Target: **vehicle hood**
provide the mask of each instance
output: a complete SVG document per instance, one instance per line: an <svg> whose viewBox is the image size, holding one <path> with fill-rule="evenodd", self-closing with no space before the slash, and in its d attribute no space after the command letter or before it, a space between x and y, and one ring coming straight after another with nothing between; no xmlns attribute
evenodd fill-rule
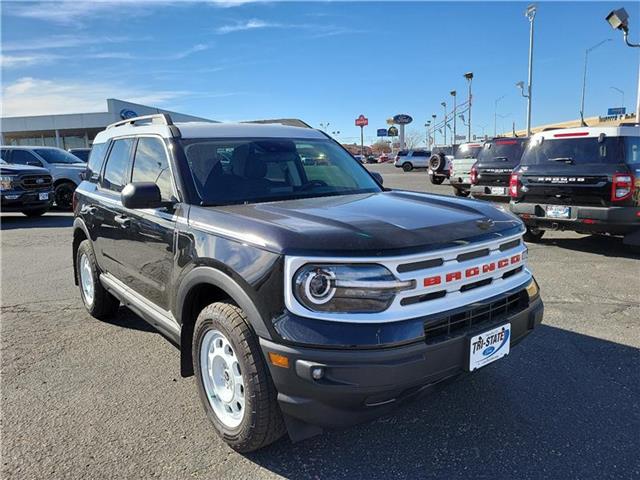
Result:
<svg viewBox="0 0 640 480"><path fill-rule="evenodd" d="M337 254L353 256L388 255L417 252L486 240L515 234L523 228L519 219L486 203L465 199L401 191L386 191L382 193L350 195L220 207L192 207L189 217L190 224L196 228L203 228L222 235L258 245L273 251L290 254L313 254L322 255Z"/></svg>
<svg viewBox="0 0 640 480"><path fill-rule="evenodd" d="M13 175L25 173L28 174L49 174L49 171L43 168L28 165L6 164L0 164L0 174L5 175Z"/></svg>

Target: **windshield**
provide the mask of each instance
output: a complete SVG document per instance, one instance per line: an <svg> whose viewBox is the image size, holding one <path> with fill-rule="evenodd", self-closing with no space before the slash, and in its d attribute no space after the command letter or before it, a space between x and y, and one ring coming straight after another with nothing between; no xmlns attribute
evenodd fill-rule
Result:
<svg viewBox="0 0 640 480"><path fill-rule="evenodd" d="M46 162L56 164L83 164L84 162L75 156L63 150L53 149L35 149L34 151L43 158Z"/></svg>
<svg viewBox="0 0 640 480"><path fill-rule="evenodd" d="M533 140L526 149L521 161L521 165L534 165L558 163L563 164L580 164L599 163L614 164L623 162L623 152L620 137L605 137L601 143L597 137L586 138L546 139L541 142Z"/></svg>
<svg viewBox="0 0 640 480"><path fill-rule="evenodd" d="M333 141L321 139L238 139L219 140L209 139L182 140L191 174L203 205L219 205L260 202L300 198L378 192L382 190L370 175L352 156Z"/></svg>
<svg viewBox="0 0 640 480"><path fill-rule="evenodd" d="M477 157L478 162L504 161L507 162L518 162L521 158L526 140L522 139L506 139L504 140L498 140L491 142L487 142L483 147Z"/></svg>
<svg viewBox="0 0 640 480"><path fill-rule="evenodd" d="M482 148L482 144L462 144L457 150L455 154L455 158L460 159L473 159L477 157Z"/></svg>

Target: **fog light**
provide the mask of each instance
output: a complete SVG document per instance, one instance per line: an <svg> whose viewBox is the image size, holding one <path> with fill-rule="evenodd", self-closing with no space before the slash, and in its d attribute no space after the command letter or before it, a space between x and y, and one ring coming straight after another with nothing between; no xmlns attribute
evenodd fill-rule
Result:
<svg viewBox="0 0 640 480"><path fill-rule="evenodd" d="M311 375L314 380L320 380L324 375L324 368L322 367L313 367L311 370Z"/></svg>
<svg viewBox="0 0 640 480"><path fill-rule="evenodd" d="M5 195L5 198L8 200L15 200L19 198L19 195Z"/></svg>

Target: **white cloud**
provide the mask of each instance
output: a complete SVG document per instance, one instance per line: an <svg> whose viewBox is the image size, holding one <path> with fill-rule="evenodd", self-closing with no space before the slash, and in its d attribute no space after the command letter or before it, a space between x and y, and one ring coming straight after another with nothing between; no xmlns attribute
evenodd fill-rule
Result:
<svg viewBox="0 0 640 480"><path fill-rule="evenodd" d="M133 39L129 37L109 36L62 35L46 37L10 42L3 41L2 48L4 52L33 51L67 48L84 47L92 45L99 45L128 42ZM146 40L148 38L135 38L136 41Z"/></svg>
<svg viewBox="0 0 640 480"><path fill-rule="evenodd" d="M10 55L0 54L0 67L4 69L23 67L27 67L35 65L48 64L60 59L59 55L38 54Z"/></svg>
<svg viewBox="0 0 640 480"><path fill-rule="evenodd" d="M224 25L216 29L217 34L226 34L241 31L269 28L282 28L286 26L282 24L273 23L257 19L252 19L242 22L237 22L231 25Z"/></svg>
<svg viewBox="0 0 640 480"><path fill-rule="evenodd" d="M162 106L173 99L187 95L189 92L173 91L158 91L154 92L142 91L119 84L106 84L72 81L58 81L46 80L29 77L24 77L5 85L2 92L3 101L2 106L2 116L14 116L37 115L106 111L106 99L115 97L137 103L156 105Z"/></svg>

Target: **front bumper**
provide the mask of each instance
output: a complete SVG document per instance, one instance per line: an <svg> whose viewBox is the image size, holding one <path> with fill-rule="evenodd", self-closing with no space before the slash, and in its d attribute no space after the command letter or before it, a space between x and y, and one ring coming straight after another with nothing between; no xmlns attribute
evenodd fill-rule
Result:
<svg viewBox="0 0 640 480"><path fill-rule="evenodd" d="M541 298L537 296L516 312L499 316L463 331L454 332L436 341L428 341L424 339L400 346L387 348L343 349L287 345L260 338L260 345L267 360L270 352L286 356L289 360L289 368L268 365L277 390L280 407L288 422L325 428L343 427L369 420L387 412L400 402L430 389L440 382L464 373L468 367L469 337L505 323L510 323L512 331L511 346L520 341L542 322L544 306ZM313 380L311 372L314 367L322 367L325 375L319 380Z"/></svg>
<svg viewBox="0 0 640 480"><path fill-rule="evenodd" d="M31 191L19 190L8 190L1 192L1 205L2 211L7 212L24 211L49 207L53 204L54 194L53 190L35 190ZM45 200L40 200L39 195L45 193L46 193L48 198Z"/></svg>
<svg viewBox="0 0 640 480"><path fill-rule="evenodd" d="M640 230L640 207L601 207L568 205L570 209L570 218L563 219L546 217L545 205L511 201L510 206L511 212L520 217L526 225L545 229L568 230L591 233L598 233L625 234Z"/></svg>

